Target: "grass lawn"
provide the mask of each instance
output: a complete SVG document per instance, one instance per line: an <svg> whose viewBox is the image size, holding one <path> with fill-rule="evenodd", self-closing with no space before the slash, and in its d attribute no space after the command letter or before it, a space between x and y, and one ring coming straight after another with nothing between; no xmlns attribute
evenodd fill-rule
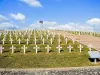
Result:
<svg viewBox="0 0 100 75"><path fill-rule="evenodd" d="M89 56L87 52L88 51L82 51L84 52L80 53L77 51L72 51L72 53L66 52L61 52L60 54L55 52L47 53L41 52L37 54L33 53L30 52L25 54L25 55L22 53L18 53L12 54L14 55L7 53L3 53L5 54L0 55L0 68L47 68L62 67L73 67L88 66L92 66L96 64L94 64L89 60ZM96 65L100 65L99 63L97 64Z"/></svg>

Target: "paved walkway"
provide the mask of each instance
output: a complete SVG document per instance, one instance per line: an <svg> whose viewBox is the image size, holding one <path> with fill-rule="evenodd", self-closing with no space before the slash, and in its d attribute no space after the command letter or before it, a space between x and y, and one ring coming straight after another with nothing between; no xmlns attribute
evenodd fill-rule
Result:
<svg viewBox="0 0 100 75"><path fill-rule="evenodd" d="M53 30L51 31L55 32L55 34L65 35L67 37L71 39L74 39L87 46L90 44L91 44L92 48L96 49L96 50L100 51L100 37L95 37L91 35L77 35L69 33L64 31L59 31Z"/></svg>

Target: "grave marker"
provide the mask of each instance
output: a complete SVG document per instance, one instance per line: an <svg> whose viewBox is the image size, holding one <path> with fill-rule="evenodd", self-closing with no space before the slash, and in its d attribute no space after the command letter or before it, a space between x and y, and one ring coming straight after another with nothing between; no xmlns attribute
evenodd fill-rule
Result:
<svg viewBox="0 0 100 75"><path fill-rule="evenodd" d="M68 40L67 37L65 40L65 41L67 45Z"/></svg>
<svg viewBox="0 0 100 75"><path fill-rule="evenodd" d="M12 45L12 41L13 41L11 37L9 41L11 42Z"/></svg>
<svg viewBox="0 0 100 75"><path fill-rule="evenodd" d="M5 39L3 37L2 43L3 41L3 46L5 43Z"/></svg>
<svg viewBox="0 0 100 75"><path fill-rule="evenodd" d="M0 49L0 53L2 54L4 47L3 48L1 44Z"/></svg>
<svg viewBox="0 0 100 75"><path fill-rule="evenodd" d="M48 36L47 34L47 38L48 40Z"/></svg>
<svg viewBox="0 0 100 75"><path fill-rule="evenodd" d="M36 45L37 46L33 48L36 49L36 55L38 52L39 47Z"/></svg>
<svg viewBox="0 0 100 75"><path fill-rule="evenodd" d="M58 48L58 53L62 52L61 51L61 47L62 48L59 44L58 47L55 48Z"/></svg>
<svg viewBox="0 0 100 75"><path fill-rule="evenodd" d="M29 43L29 39L27 37L26 42L27 40L27 46Z"/></svg>
<svg viewBox="0 0 100 75"><path fill-rule="evenodd" d="M24 51L24 55L26 52L27 46L26 48L25 44L22 48Z"/></svg>
<svg viewBox="0 0 100 75"><path fill-rule="evenodd" d="M49 52L51 48L51 46L50 48L48 44L47 47L44 47L47 49L47 53L49 53Z"/></svg>
<svg viewBox="0 0 100 75"><path fill-rule="evenodd" d="M12 47L10 48L12 51L12 55L14 53L14 49L16 49L12 44Z"/></svg>
<svg viewBox="0 0 100 75"><path fill-rule="evenodd" d="M36 42L37 40L35 36L34 40L35 46L37 43Z"/></svg>
<svg viewBox="0 0 100 75"><path fill-rule="evenodd" d="M92 47L90 43L88 46L90 52L91 50L92 52Z"/></svg>
<svg viewBox="0 0 100 75"><path fill-rule="evenodd" d="M19 37L18 41L20 46L21 39Z"/></svg>
<svg viewBox="0 0 100 75"><path fill-rule="evenodd" d="M53 39L51 38L50 40L52 45L52 43Z"/></svg>
<svg viewBox="0 0 100 75"><path fill-rule="evenodd" d="M80 44L78 48L80 49L80 53L81 53L83 46Z"/></svg>
<svg viewBox="0 0 100 75"><path fill-rule="evenodd" d="M44 38L42 40L44 45L44 40L45 42Z"/></svg>
<svg viewBox="0 0 100 75"><path fill-rule="evenodd" d="M60 45L60 38L58 38L58 45Z"/></svg>
<svg viewBox="0 0 100 75"><path fill-rule="evenodd" d="M70 45L67 47L69 50L69 52L70 54L73 47Z"/></svg>

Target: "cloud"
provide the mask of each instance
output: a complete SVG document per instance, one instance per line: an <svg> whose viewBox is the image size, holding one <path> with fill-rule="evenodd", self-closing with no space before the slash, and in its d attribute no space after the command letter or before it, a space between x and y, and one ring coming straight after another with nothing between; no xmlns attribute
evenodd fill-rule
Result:
<svg viewBox="0 0 100 75"><path fill-rule="evenodd" d="M37 0L19 0L33 7L42 7L41 3Z"/></svg>
<svg viewBox="0 0 100 75"><path fill-rule="evenodd" d="M100 25L100 18L93 18L89 20L86 22L91 25Z"/></svg>
<svg viewBox="0 0 100 75"><path fill-rule="evenodd" d="M71 22L66 24L61 25L56 23L57 22L51 21L52 22L46 21L44 21L43 24L41 24L37 21L36 23L30 25L29 28L34 29L53 29L62 30L66 30L79 31L94 31L94 28L90 25L85 25L84 23L84 25L79 23L75 23Z"/></svg>
<svg viewBox="0 0 100 75"><path fill-rule="evenodd" d="M3 22L1 23L0 24L0 29L18 29L18 26L15 25L9 22Z"/></svg>
<svg viewBox="0 0 100 75"><path fill-rule="evenodd" d="M43 21L43 24L40 24L38 20L36 23L32 24L29 25L29 28L37 29L41 29L42 27L42 29L47 28L50 26L58 25L57 24L57 23L53 21L49 22L50 21Z"/></svg>
<svg viewBox="0 0 100 75"><path fill-rule="evenodd" d="M17 20L24 21L26 17L22 14L21 13L13 14L11 12L10 16L14 19Z"/></svg>
<svg viewBox="0 0 100 75"><path fill-rule="evenodd" d="M0 21L3 21L8 20L5 16L1 15L0 16Z"/></svg>
<svg viewBox="0 0 100 75"><path fill-rule="evenodd" d="M52 29L67 30L78 31L94 31L94 28L92 26L79 24L80 23L71 23L73 22L62 25L58 25L50 27L47 28Z"/></svg>

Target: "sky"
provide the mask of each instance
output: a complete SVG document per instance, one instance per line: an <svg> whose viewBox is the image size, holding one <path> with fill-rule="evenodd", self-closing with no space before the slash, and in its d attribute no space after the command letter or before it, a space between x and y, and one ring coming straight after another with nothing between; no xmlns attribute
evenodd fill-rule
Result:
<svg viewBox="0 0 100 75"><path fill-rule="evenodd" d="M25 29L29 28L34 29L53 29L70 30L89 31L100 31L100 0L0 0L0 29ZM38 23L40 22L38 21L43 20L43 24Z"/></svg>

